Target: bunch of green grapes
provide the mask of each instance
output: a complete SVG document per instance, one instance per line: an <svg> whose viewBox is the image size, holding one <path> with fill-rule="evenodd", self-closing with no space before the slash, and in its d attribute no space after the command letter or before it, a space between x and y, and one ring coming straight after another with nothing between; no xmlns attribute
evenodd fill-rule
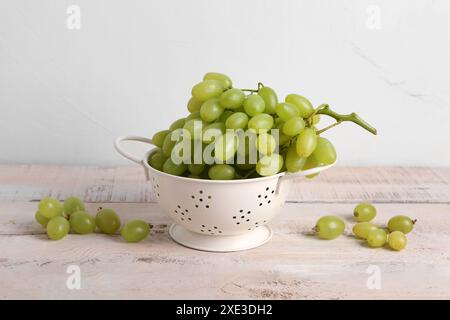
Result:
<svg viewBox="0 0 450 320"><path fill-rule="evenodd" d="M382 247L387 244L392 250L398 251L402 250L406 247L407 241L406 234L412 231L416 221L406 216L400 215L392 217L388 222L387 228L382 228L370 222L376 217L376 209L371 203L359 203L354 209L353 215L357 223L352 228L353 234L359 239L365 240L368 246L375 248ZM341 218L334 216L324 216L318 220L314 229L317 234L320 238L329 240L337 238L344 232L345 224Z"/></svg>
<svg viewBox="0 0 450 320"><path fill-rule="evenodd" d="M332 143L320 134L326 130L343 121L352 121L375 134L376 130L365 122L355 114L339 115L324 105L314 108L311 102L300 94L290 94L285 97L284 101L280 101L275 90L259 83L257 89L241 89L233 87L233 83L227 75L219 73L208 73L204 75L203 80L192 88L192 96L187 104L189 115L172 123L168 129L155 133L152 140L157 149L148 160L149 165L156 169L172 175L203 179L224 180L260 177L274 175L282 171L295 172L331 164L336 161L336 151ZM181 137L180 128L191 134L192 146L203 151L209 147L214 150L214 161L208 163L202 158L198 161L176 161ZM330 116L336 119L336 123L320 130L316 127L320 120L320 114ZM257 136L251 141L244 139L244 143L234 137L229 130L239 130L249 135L253 133ZM251 150L257 150L257 159L251 160L249 155ZM199 133L214 132L213 136Z"/></svg>
<svg viewBox="0 0 450 320"><path fill-rule="evenodd" d="M48 237L53 240L59 240L63 238L68 234L70 230L78 234L87 234L95 232L97 228L103 233L111 235L116 234L121 225L121 221L115 210L108 208L99 208L95 217L90 214L86 211L84 203L76 197L69 197L62 203L57 199L49 197L41 200L38 206L38 210L35 214L35 220L46 229ZM128 242L138 242L146 238L150 231L150 225L142 220L133 220L124 225L121 231L122 237Z"/></svg>

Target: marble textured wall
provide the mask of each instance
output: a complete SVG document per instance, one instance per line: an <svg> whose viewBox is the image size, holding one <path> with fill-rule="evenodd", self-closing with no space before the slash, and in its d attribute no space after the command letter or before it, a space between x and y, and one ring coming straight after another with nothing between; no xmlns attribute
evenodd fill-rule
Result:
<svg viewBox="0 0 450 320"><path fill-rule="evenodd" d="M324 1L274 0L219 1L215 0L123 1L89 0L53 1L48 0L30 1L19 0L0 2L0 163L125 164L111 146L113 138L122 134L150 135L185 114L191 86L207 71L222 71L233 77L237 86L250 87L260 81L277 89L281 96L296 91L307 96L317 105L326 102L342 112L356 111L379 129L377 138L347 123L327 134L338 149L341 165L425 165L444 166L450 164L450 80L450 2L445 0L419 0L373 1L359 0ZM80 29L67 28L67 7L74 4L80 8Z"/></svg>

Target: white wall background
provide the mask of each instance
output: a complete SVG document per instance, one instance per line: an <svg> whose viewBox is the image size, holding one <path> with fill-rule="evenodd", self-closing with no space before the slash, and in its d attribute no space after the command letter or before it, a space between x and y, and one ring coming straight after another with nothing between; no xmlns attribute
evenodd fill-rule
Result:
<svg viewBox="0 0 450 320"><path fill-rule="evenodd" d="M238 87L254 87L259 80L277 89L281 96L295 91L305 95L316 105L326 102L341 112L356 111L379 129L379 135L375 137L350 124L342 125L328 135L338 149L341 165L450 165L450 0L342 0L338 1L262 0L164 0L154 1L70 0L22 0L0 1L0 163L103 164L126 164L112 149L112 139L121 134L136 134L150 136L187 112L185 106L190 94L190 88L208 71L220 71L230 75ZM67 7L73 3L81 8L81 30L70 30L66 27ZM377 23L377 7L380 13L379 30Z"/></svg>

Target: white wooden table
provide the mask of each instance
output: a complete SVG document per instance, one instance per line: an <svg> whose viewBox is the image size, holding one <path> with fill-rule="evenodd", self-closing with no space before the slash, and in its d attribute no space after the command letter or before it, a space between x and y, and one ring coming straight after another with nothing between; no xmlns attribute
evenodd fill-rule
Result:
<svg viewBox="0 0 450 320"><path fill-rule="evenodd" d="M143 179L142 168L132 167L0 166L0 298L76 298L129 298L194 299L198 298L249 299L307 299L385 298L389 299L438 298L450 298L450 168L337 168L327 171L314 180L298 180L291 192L283 213L270 222L274 232L273 240L263 246L249 251L222 254L196 251L175 244L166 233L170 222L161 212L151 196L150 188ZM119 236L93 235L69 235L61 241L49 241L43 229L33 220L39 198L53 196L61 199L74 194L86 201L88 209L93 213L98 206L115 208L124 221L137 218L148 220L155 226L150 237L138 244L126 244ZM405 214L418 219L415 229L408 237L408 248L401 252L368 248L351 236L352 210L356 203L363 200L373 201L379 210L376 222L385 223L389 217L398 214ZM346 235L332 241L319 240L309 233L318 217L326 214L339 215L347 221ZM66 272L70 265L79 265L81 273L81 289L68 290L66 283L69 276ZM375 283L379 274L380 288Z"/></svg>

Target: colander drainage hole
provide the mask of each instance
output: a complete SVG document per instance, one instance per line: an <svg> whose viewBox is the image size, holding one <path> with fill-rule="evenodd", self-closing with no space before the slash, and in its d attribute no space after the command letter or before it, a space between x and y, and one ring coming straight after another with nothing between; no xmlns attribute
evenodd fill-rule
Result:
<svg viewBox="0 0 450 320"><path fill-rule="evenodd" d="M218 226L207 226L203 224L199 229L200 229L200 232L206 233L206 232L210 234L211 235L220 234L222 233L222 229L221 231Z"/></svg>

